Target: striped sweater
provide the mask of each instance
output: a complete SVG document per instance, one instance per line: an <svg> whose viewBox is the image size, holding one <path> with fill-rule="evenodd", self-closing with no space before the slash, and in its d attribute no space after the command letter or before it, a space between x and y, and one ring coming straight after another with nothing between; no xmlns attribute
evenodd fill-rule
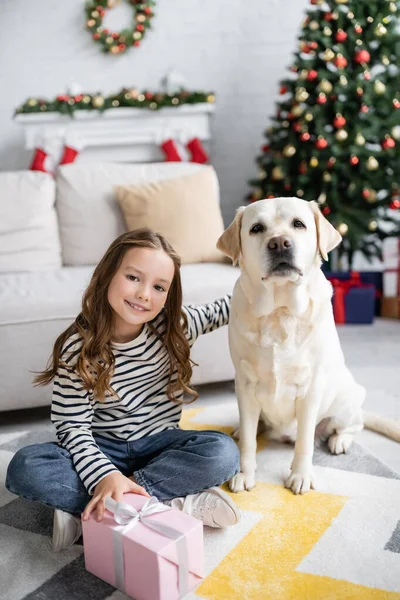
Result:
<svg viewBox="0 0 400 600"><path fill-rule="evenodd" d="M83 341L77 333L70 337L63 349L62 360L69 368L60 366L54 380L52 399L51 415L59 444L70 452L77 472L90 495L96 486L107 475L118 470L100 450L92 434L128 442L172 428L178 428L182 406L169 400L166 393L170 369L168 353L161 339L145 324L141 334L129 343L113 343L115 362L114 372L111 381L111 386L118 398L107 395L104 402L98 402L91 391L85 390L82 379L73 369ZM191 347L199 335L210 332L228 323L230 306L230 295L209 304L182 307L188 319L187 338ZM161 312L152 324L161 337L165 329L164 316ZM174 395L179 401L183 396L183 390ZM172 377L177 376L176 370Z"/></svg>

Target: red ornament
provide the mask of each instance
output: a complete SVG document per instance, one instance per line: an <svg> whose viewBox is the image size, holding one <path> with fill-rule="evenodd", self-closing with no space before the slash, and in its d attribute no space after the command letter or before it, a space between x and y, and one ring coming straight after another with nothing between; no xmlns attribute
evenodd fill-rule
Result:
<svg viewBox="0 0 400 600"><path fill-rule="evenodd" d="M272 194L270 194L266 197L269 199L275 198L276 197Z"/></svg>
<svg viewBox="0 0 400 600"><path fill-rule="evenodd" d="M309 81L311 81L315 80L318 76L318 72L315 70L310 70L307 75L307 80Z"/></svg>
<svg viewBox="0 0 400 600"><path fill-rule="evenodd" d="M119 34L117 32L113 32L115 33L112 33L112 37L113 39L117 39L119 38Z"/></svg>
<svg viewBox="0 0 400 600"><path fill-rule="evenodd" d="M136 30L140 32L143 32L145 28L143 24L139 24L136 26Z"/></svg>
<svg viewBox="0 0 400 600"><path fill-rule="evenodd" d="M325 104L327 101L326 95L324 93L320 93L317 98L317 103L320 104Z"/></svg>
<svg viewBox="0 0 400 600"><path fill-rule="evenodd" d="M394 98L393 103L394 108L396 108L396 109L400 108L400 100L395 99Z"/></svg>
<svg viewBox="0 0 400 600"><path fill-rule="evenodd" d="M337 56L334 61L335 66L338 68L344 68L346 67L348 63L347 59L343 56Z"/></svg>
<svg viewBox="0 0 400 600"><path fill-rule="evenodd" d="M149 16L152 15L152 9L150 7L146 7L144 10L145 14Z"/></svg>
<svg viewBox="0 0 400 600"><path fill-rule="evenodd" d="M332 157L327 161L327 168L329 168L329 169L333 167L336 161L336 159Z"/></svg>
<svg viewBox="0 0 400 600"><path fill-rule="evenodd" d="M394 199L389 206L389 208L395 210L400 208L400 200L398 199Z"/></svg>
<svg viewBox="0 0 400 600"><path fill-rule="evenodd" d="M74 98L75 102L79 102L83 99L83 95L81 94L77 95Z"/></svg>
<svg viewBox="0 0 400 600"><path fill-rule="evenodd" d="M292 127L294 131L299 132L302 130L302 126L300 122L297 122L293 123Z"/></svg>
<svg viewBox="0 0 400 600"><path fill-rule="evenodd" d="M369 71L365 71L364 74L364 79L366 80L370 80L371 76Z"/></svg>
<svg viewBox="0 0 400 600"><path fill-rule="evenodd" d="M145 95L145 97L147 100L151 100L153 98L153 94L151 92L147 92L143 95Z"/></svg>
<svg viewBox="0 0 400 600"><path fill-rule="evenodd" d="M312 42L308 42L310 43L308 44L310 49L315 50L318 48L318 43L314 41L310 41Z"/></svg>
<svg viewBox="0 0 400 600"><path fill-rule="evenodd" d="M361 34L363 30L361 26L360 25L356 25L355 27L355 31L357 34Z"/></svg>
<svg viewBox="0 0 400 600"><path fill-rule="evenodd" d="M264 144L261 148L263 152L268 152L270 150L270 146L266 144L265 146Z"/></svg>
<svg viewBox="0 0 400 600"><path fill-rule="evenodd" d="M285 86L281 86L280 90L280 94L282 95L286 93L287 91L287 87Z"/></svg>
<svg viewBox="0 0 400 600"><path fill-rule="evenodd" d="M364 50L360 50L355 53L354 58L355 62L359 64L362 63L368 63L370 60L370 55L368 51Z"/></svg>
<svg viewBox="0 0 400 600"><path fill-rule="evenodd" d="M135 40L133 45L136 47L140 46L140 42L139 40Z"/></svg>
<svg viewBox="0 0 400 600"><path fill-rule="evenodd" d="M333 17L333 13L332 12L328 12L324 14L323 18L327 21L331 21Z"/></svg>
<svg viewBox="0 0 400 600"><path fill-rule="evenodd" d="M325 215L329 215L331 211L331 209L327 206L322 209L322 213Z"/></svg>
<svg viewBox="0 0 400 600"><path fill-rule="evenodd" d="M394 148L396 144L394 139L390 137L387 137L381 144L382 148L386 150L386 149L390 149Z"/></svg>
<svg viewBox="0 0 400 600"><path fill-rule="evenodd" d="M93 33L93 36L92 36L94 40L98 40L100 37L100 35L97 31L94 35Z"/></svg>
<svg viewBox="0 0 400 600"><path fill-rule="evenodd" d="M370 190L366 188L364 188L362 192L363 197L366 199L368 199L370 195Z"/></svg>
<svg viewBox="0 0 400 600"><path fill-rule="evenodd" d="M369 107L366 105L362 105L360 109L360 112L367 113L369 111Z"/></svg>
<svg viewBox="0 0 400 600"><path fill-rule="evenodd" d="M343 116L339 116L334 119L333 124L336 128L342 128L346 124L346 120Z"/></svg>
<svg viewBox="0 0 400 600"><path fill-rule="evenodd" d="M351 156L350 160L350 164L353 166L357 165L359 162L359 158L357 156L353 155L354 156Z"/></svg>
<svg viewBox="0 0 400 600"><path fill-rule="evenodd" d="M316 148L320 150L325 149L328 145L328 141L324 138L319 138L316 142L315 144Z"/></svg>
<svg viewBox="0 0 400 600"><path fill-rule="evenodd" d="M347 38L348 37L346 32L341 29L339 29L335 37L336 41L340 42L344 42Z"/></svg>
<svg viewBox="0 0 400 600"><path fill-rule="evenodd" d="M122 43L118 46L120 50L120 51L124 51L126 49L126 45Z"/></svg>
<svg viewBox="0 0 400 600"><path fill-rule="evenodd" d="M300 137L300 140L303 142L309 141L310 139L310 134L308 132L304 132Z"/></svg>

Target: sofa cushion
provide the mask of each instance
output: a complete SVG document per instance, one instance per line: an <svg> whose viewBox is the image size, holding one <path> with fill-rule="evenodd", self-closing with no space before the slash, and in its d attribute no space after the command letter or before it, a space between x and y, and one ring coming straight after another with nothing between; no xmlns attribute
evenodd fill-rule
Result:
<svg viewBox="0 0 400 600"><path fill-rule="evenodd" d="M226 262L226 257L216 247L216 242L224 230L224 226L219 204L219 200L216 188L216 174L213 168L210 166L204 169L186 176L138 185L116 186L115 190L118 201L121 206L128 230L144 227L149 227L164 235L182 259L182 263L217 262Z"/></svg>
<svg viewBox="0 0 400 600"><path fill-rule="evenodd" d="M121 210L115 198L114 186L119 185L152 182L193 173L207 167L192 163L156 163L134 164L103 163L99 164L80 162L76 164L64 165L58 169L56 175L57 190L56 195L56 208L58 213L63 259L64 265L93 265L98 262L114 239L127 230Z"/></svg>
<svg viewBox="0 0 400 600"><path fill-rule="evenodd" d="M53 179L50 175L40 172L32 171L0 172L0 272L36 271L57 268L61 266L61 251L56 214L54 206L55 200L55 184Z"/></svg>

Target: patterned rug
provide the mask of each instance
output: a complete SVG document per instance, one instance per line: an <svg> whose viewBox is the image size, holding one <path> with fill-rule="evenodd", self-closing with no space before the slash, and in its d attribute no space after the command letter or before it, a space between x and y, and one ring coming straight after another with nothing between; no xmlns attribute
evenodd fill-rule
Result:
<svg viewBox="0 0 400 600"><path fill-rule="evenodd" d="M233 495L242 512L242 519L236 527L225 530L209 530L205 532L206 577L195 591L186 596L184 600L339 600L343 599L400 600L400 476L355 443L348 455L333 457L322 447L317 447L314 459L318 490L302 496L296 496L284 489L282 483L288 472L293 451L292 447L259 439L257 485L252 491ZM0 600L126 600L125 595L85 571L81 544L77 544L63 553L53 554L49 544L52 526L52 510L18 498L4 490L4 479L7 465L16 450L24 445L54 439L52 425L0 435ZM237 423L237 406L234 402L185 409L181 427L195 429L216 429L230 433Z"/></svg>

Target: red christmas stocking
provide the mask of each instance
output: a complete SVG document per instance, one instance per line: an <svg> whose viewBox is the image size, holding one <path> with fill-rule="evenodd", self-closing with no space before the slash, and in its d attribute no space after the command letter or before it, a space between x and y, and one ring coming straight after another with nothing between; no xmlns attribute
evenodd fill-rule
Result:
<svg viewBox="0 0 400 600"><path fill-rule="evenodd" d="M192 156L191 162L203 164L207 162L209 158L199 138L196 137L188 142L187 146Z"/></svg>
<svg viewBox="0 0 400 600"><path fill-rule="evenodd" d="M64 151L61 159L59 165L69 164L74 162L79 153L80 152L76 149L68 145L64 145Z"/></svg>
<svg viewBox="0 0 400 600"><path fill-rule="evenodd" d="M47 153L41 148L36 148L34 154L31 164L29 168L31 170L35 170L44 172L48 172L44 165L44 163L47 157Z"/></svg>
<svg viewBox="0 0 400 600"><path fill-rule="evenodd" d="M173 139L169 139L161 144L161 148L165 155L165 160L168 162L181 162L182 158L179 153L176 143Z"/></svg>

